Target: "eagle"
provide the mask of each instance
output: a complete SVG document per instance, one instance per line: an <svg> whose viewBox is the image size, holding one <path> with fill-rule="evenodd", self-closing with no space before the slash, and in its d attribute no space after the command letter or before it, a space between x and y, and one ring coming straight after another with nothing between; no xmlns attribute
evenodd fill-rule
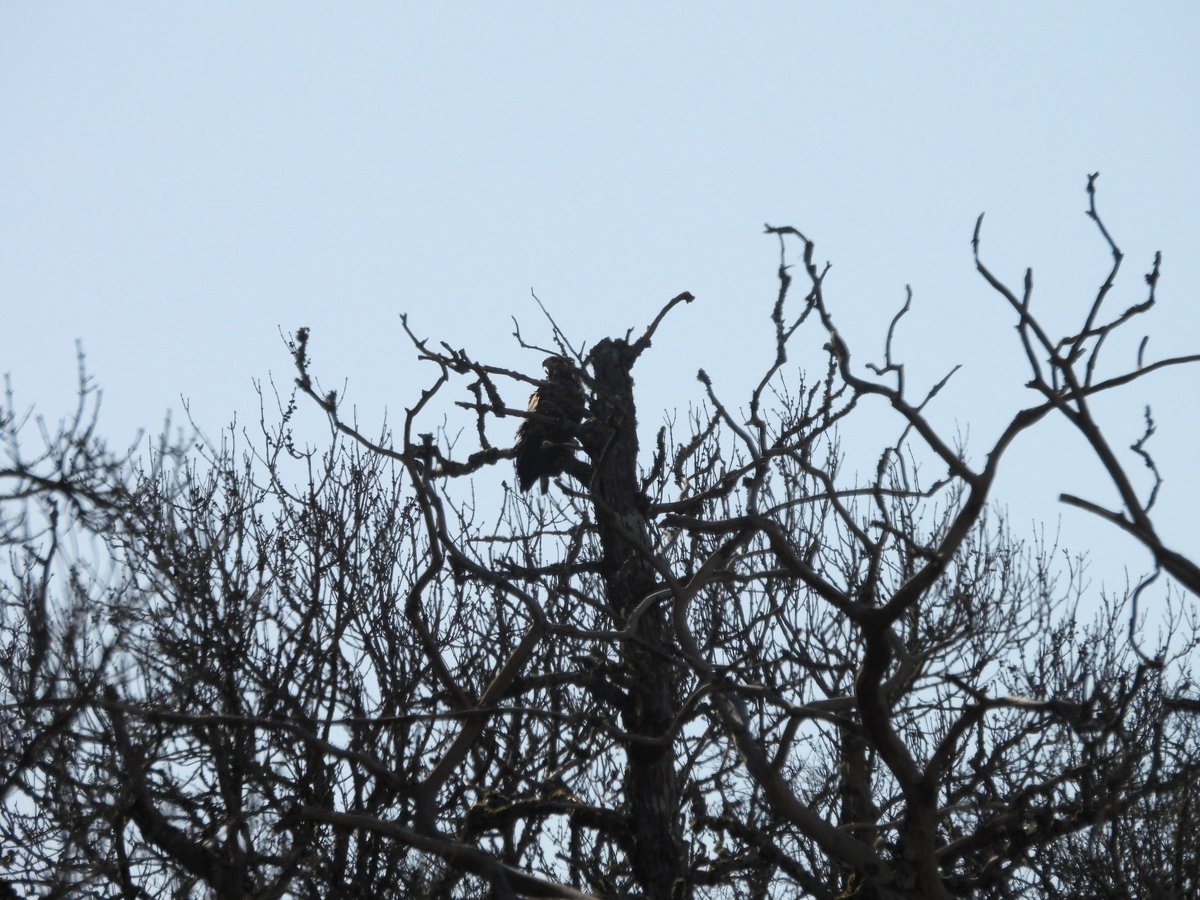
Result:
<svg viewBox="0 0 1200 900"><path fill-rule="evenodd" d="M524 420L517 431L515 463L519 486L522 492L528 491L536 481L540 481L542 494L547 492L550 478L564 471L567 460L571 458L574 437L585 412L585 397L578 370L568 358L550 355L543 364L547 375L530 398L527 412L534 414Z"/></svg>

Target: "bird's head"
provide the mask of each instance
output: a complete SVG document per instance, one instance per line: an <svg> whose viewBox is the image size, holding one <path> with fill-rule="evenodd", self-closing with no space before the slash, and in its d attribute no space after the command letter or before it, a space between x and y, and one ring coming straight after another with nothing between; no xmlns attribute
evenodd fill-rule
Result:
<svg viewBox="0 0 1200 900"><path fill-rule="evenodd" d="M549 356L543 361L543 366L548 376L554 377L574 372L574 365L569 359L559 356Z"/></svg>

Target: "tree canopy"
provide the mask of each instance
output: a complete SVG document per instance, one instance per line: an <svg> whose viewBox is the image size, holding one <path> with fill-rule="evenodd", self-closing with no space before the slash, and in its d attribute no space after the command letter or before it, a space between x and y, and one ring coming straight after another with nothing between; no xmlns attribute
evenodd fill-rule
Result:
<svg viewBox="0 0 1200 900"><path fill-rule="evenodd" d="M1014 288L987 268L977 222L973 244L977 272L1009 309L1028 362L1029 405L1014 410L979 464L927 414L949 376L913 394L895 333L908 302L885 331L882 362L862 363L838 329L814 243L794 227L767 227L781 252L774 335L749 398L730 404L700 370L700 400L640 447L634 371L663 322L695 298L682 292L645 327L580 348L554 323L536 358L575 359L587 404L582 421L524 407L543 380L402 327L431 378L413 392L395 429L366 435L318 385L307 328L291 338L296 387L256 434L230 432L217 446L162 443L153 454L113 453L97 433L95 391L81 375L79 410L58 429L41 428L9 400L1 421L6 458L0 471L0 536L8 551L0 651L3 896L859 898L1194 896L1200 889L1200 698L1194 684L1200 568L1156 533L1151 509L1160 484L1146 436L1129 455L1114 448L1091 411L1094 397L1132 389L1157 370L1200 363L1200 354L1114 367L1103 350L1155 304L1161 264L1156 256L1139 297L1117 307L1122 255L1097 213L1092 175L1089 213L1113 263L1069 334L1049 333L1034 304L1031 273ZM1129 591L1097 597L1055 545L1013 532L993 487L1010 447L1056 416L1079 431L1121 498L1117 508L1065 494L1151 553L1155 569ZM515 432L540 415L554 477L547 494L514 487ZM879 439L871 471L847 471L841 433L864 416ZM315 406L331 424L323 447L296 441L296 419ZM815 335L826 355L814 372L797 369L788 352L800 335ZM1151 490L1139 490L1130 467L1150 465ZM1163 627L1143 628L1147 606Z"/></svg>

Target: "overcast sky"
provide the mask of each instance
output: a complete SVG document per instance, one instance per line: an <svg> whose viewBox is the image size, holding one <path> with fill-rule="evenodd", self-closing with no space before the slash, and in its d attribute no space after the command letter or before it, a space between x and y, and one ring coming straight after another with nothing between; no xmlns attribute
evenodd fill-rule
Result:
<svg viewBox="0 0 1200 900"><path fill-rule="evenodd" d="M105 396L104 431L120 442L188 403L195 421L208 432L257 412L254 379L291 380L280 332L311 326L316 370L326 387L344 388L366 423L399 413L425 379L398 327L403 310L419 333L536 374L541 355L519 352L511 336L514 315L529 337L547 338L531 287L578 343L642 327L668 298L689 289L698 301L673 313L637 372L643 424L700 398L695 369L703 365L732 406L769 358L778 246L762 223L801 227L833 265L825 295L859 360L877 359L888 321L911 284L916 306L897 336L914 390L965 364L932 412L939 424L968 433L977 456L1027 395L1011 315L973 272L968 244L977 214L986 210L983 251L998 273L1018 284L1025 266L1035 269L1035 306L1055 327L1077 324L1108 267L1108 253L1083 213L1087 172L1100 171L1100 210L1128 258L1112 308L1139 301L1154 250L1164 251L1159 306L1111 361L1127 365L1142 331L1152 331L1151 355L1200 350L1200 190L1195 163L1200 140L1200 6L1194 2L819 3L4 3L0 9L0 371L11 373L18 400L54 419L69 410L77 339ZM1054 500L1061 489L1110 500L1072 434L1048 424L1019 445L999 487L1021 531L1038 517L1063 530L1062 543L1145 570L1146 554ZM1195 521L1198 369L1145 382L1103 409L1116 445L1138 437L1142 404L1154 403L1163 476L1162 530L1183 552L1200 552Z"/></svg>

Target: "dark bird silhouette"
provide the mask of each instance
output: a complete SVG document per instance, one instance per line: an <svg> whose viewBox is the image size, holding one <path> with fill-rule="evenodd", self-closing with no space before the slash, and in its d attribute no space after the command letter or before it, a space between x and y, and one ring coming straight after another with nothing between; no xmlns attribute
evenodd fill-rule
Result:
<svg viewBox="0 0 1200 900"><path fill-rule="evenodd" d="M540 479L542 494L547 492L550 478L561 473L571 456L574 437L585 410L585 397L578 370L569 359L552 355L543 362L547 375L529 399L528 410L532 415L524 420L518 429L516 441L516 468L520 490L527 491Z"/></svg>

